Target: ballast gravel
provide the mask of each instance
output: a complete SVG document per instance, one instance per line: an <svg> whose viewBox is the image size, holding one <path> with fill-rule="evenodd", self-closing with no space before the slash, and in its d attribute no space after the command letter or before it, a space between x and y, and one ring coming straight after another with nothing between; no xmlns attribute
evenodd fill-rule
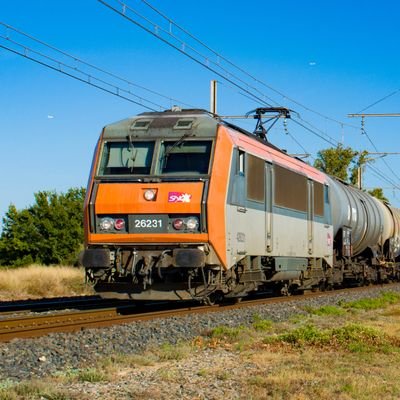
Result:
<svg viewBox="0 0 400 400"><path fill-rule="evenodd" d="M179 341L190 340L205 333L211 329L223 325L233 327L241 325L251 325L254 320L254 315L277 322L282 322L297 314L305 314L304 307L320 307L326 305L335 305L342 301L352 301L364 298L376 297L383 291L391 291L400 292L400 284L369 287L361 291L345 293L337 293L333 292L328 295L294 300L289 302L267 305L259 305L233 310L177 317L172 317L103 328L82 330L74 333L58 333L34 339L16 339L8 343L0 343L0 379L20 380L41 377L70 368L87 368L95 365L97 360L102 357L113 354L138 354L148 348L167 343L174 344Z"/></svg>

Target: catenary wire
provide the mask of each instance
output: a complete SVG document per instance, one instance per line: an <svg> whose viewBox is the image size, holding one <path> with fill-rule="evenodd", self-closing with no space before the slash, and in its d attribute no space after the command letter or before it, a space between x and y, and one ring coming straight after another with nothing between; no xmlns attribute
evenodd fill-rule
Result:
<svg viewBox="0 0 400 400"><path fill-rule="evenodd" d="M365 135L368 140L374 149L375 151L379 153L379 151L377 147L372 140L366 130L362 126L362 134ZM384 158L382 158L382 161L397 180L400 180L400 178L396 173L390 166Z"/></svg>
<svg viewBox="0 0 400 400"><path fill-rule="evenodd" d="M335 141L335 142L323 136L316 131L308 127L295 119L291 119L293 122L302 127L306 130L323 140L328 143L336 147L339 143L340 142Z"/></svg>
<svg viewBox="0 0 400 400"><path fill-rule="evenodd" d="M216 63L208 59L208 61L218 65L221 69L220 60L224 61L257 83L267 88L281 96L282 98L290 101L308 111L337 124L344 125L358 130L358 127L338 120L323 114L305 105L262 81L226 58L206 44L180 25L160 11L147 0L139 0L169 23L169 31L160 27L160 26L130 7L124 2L120 0L115 0L122 7L123 11L121 12L104 0L97 0L100 2L142 28L156 37L180 51L184 54L191 58L189 54L181 50L138 22L129 18L126 14L126 10L129 10L149 23L158 30L161 30L180 42L181 44L186 45L186 43L172 34L172 26L174 26L206 49L217 57L217 61ZM270 98L269 98L273 103L277 103ZM235 76L231 72L230 75ZM247 86L251 87L248 83ZM193 50L197 52L194 48Z"/></svg>
<svg viewBox="0 0 400 400"><path fill-rule="evenodd" d="M307 151L297 139L290 133L288 133L288 136L301 148L304 152L304 154L308 155L311 159L315 161L315 157L313 157L311 153Z"/></svg>
<svg viewBox="0 0 400 400"><path fill-rule="evenodd" d="M311 153L307 151L307 150L289 131L287 127L287 122L285 118L284 123L284 130L285 134L289 136L302 150L305 154L309 154L312 159L315 160L315 159L311 154Z"/></svg>
<svg viewBox="0 0 400 400"><path fill-rule="evenodd" d="M138 26L158 39L177 50L199 64L203 66L246 93L258 101L264 102L265 100L246 89L236 82L217 71L209 65L209 58L207 64L185 51L186 43L172 34L171 24L173 24L185 33L188 34L188 32L176 24L170 19L163 14L155 11L170 23L170 27L169 31L160 27L160 26L127 5L126 3L120 0L115 0L122 8L122 12L105 0L97 0L102 4L109 8L130 22ZM320 131L322 135L316 134L322 139L324 135L329 137L328 143L336 146L338 142L334 139L314 126L304 119L300 117L303 122L302 126L311 132ZM129 11L148 23L155 31L152 30L140 22L127 15L127 11ZM167 40L166 38L160 36L160 32L163 32L175 39L181 44L181 48ZM359 128L340 121L334 120L334 122L339 123L341 127L348 126L358 129ZM215 53L217 53L202 42L195 38L196 41L206 48ZM319 114L327 120L331 121L333 119L320 113ZM306 128L303 124L311 125L311 128ZM153 9L149 2L144 3ZM286 98L289 97L280 92L280 94ZM194 49L197 54L201 54L201 53ZM307 110L312 111L310 108L306 107ZM204 59L207 56L201 55ZM189 37L194 37L191 33ZM218 52L219 58L222 59ZM267 105L271 106L268 102ZM230 76L234 76L232 73Z"/></svg>
<svg viewBox="0 0 400 400"><path fill-rule="evenodd" d="M216 62L212 61L206 56L183 41L165 29L161 28L160 26L130 7L125 3L119 0L114 0L122 7L122 11L121 11L105 0L96 0L100 3L107 7L132 23L138 26L166 44L175 49L197 63L201 65L210 71L215 73L220 77L256 99L261 103L270 106L276 102L268 96L230 72ZM141 18L157 30L154 32L142 23L132 18L126 14L127 10ZM179 47L165 38L160 36L159 31L163 32L180 43L181 47ZM185 49L189 49L194 53L204 59L205 61L196 57L196 56L188 53ZM256 95L247 88L250 88L261 95ZM210 65L213 65L223 71L219 71ZM266 101L267 98L270 102L270 103ZM223 72L227 74L228 75L224 75Z"/></svg>
<svg viewBox="0 0 400 400"><path fill-rule="evenodd" d="M3 25L7 31L12 31L55 52L59 53L75 62L88 67L103 74L113 78L126 84L129 86L135 87L142 90L167 100L172 103L180 105L184 105L193 108L197 107L169 96L164 95L158 92L135 83L108 71L68 53L54 46L49 44L5 23L0 21L0 25ZM29 49L30 51L48 59L54 62L62 64L67 67L75 70L85 75L91 75L74 66L70 66L46 55L40 53L32 49ZM10 36L8 34L4 35L0 35L0 37L19 46L24 47L28 49L28 47L24 45L12 40ZM126 89L119 88L119 90L149 102L152 103L143 97L137 95ZM102 80L102 83L114 87L117 85ZM165 110L164 106L159 106L156 102L152 104Z"/></svg>
<svg viewBox="0 0 400 400"><path fill-rule="evenodd" d="M225 86L236 93L244 97L258 105L259 105L259 101L253 97L246 93L242 93L242 92L237 90L237 87L235 90L235 86L226 82L222 82L224 81L217 80L217 83L220 85Z"/></svg>
<svg viewBox="0 0 400 400"><path fill-rule="evenodd" d="M330 141L335 143L335 146L339 145L340 142L335 139L331 136L314 125L304 119L300 114L296 113L295 112L295 116L305 124L309 126L311 130L314 130L318 132L322 135L328 138Z"/></svg>
<svg viewBox="0 0 400 400"><path fill-rule="evenodd" d="M316 114L331 121L342 124L344 123L316 111L291 98L286 95L280 91L260 80L239 66L235 64L225 57L210 47L202 41L196 37L187 30L178 24L152 5L146 0L139 0L145 4L154 11L169 22L191 38L211 52L219 58L227 63L242 73L246 75L258 83L273 91L283 97L305 109L308 111ZM357 127L353 125L349 124L344 124L352 127L357 129Z"/></svg>
<svg viewBox="0 0 400 400"><path fill-rule="evenodd" d="M0 35L0 37L22 48L24 52L20 52L14 49L14 50L6 46L2 46L2 48L11 51L19 55L59 72L102 90L144 107L150 110L155 111L153 107L145 106L144 101L160 109L166 109L163 106L136 95L129 91L122 89L115 85L98 78L85 72L74 66L71 66L54 58L39 52L13 40L8 35L4 36ZM8 29L12 30L44 46L64 55L73 60L93 68L98 71L104 72L108 75L118 78L125 82L130 83L130 82L93 65L88 63L49 44L37 39L32 36L14 28L8 24L0 23ZM28 52L32 53L51 61L57 65L57 67L36 59L28 55ZM87 78L84 79L66 71L61 68L62 66L71 70L71 71L80 73ZM93 83L93 79L109 87L109 90ZM136 97L137 101L131 99L126 96L121 95L122 92ZM242 95L251 100L255 101L256 100L244 93L238 92ZM163 96L169 100L172 98ZM313 132L313 130L305 128L311 132ZM317 136L322 137L318 133ZM306 124L308 122L303 120ZM111 88L115 90L110 90Z"/></svg>
<svg viewBox="0 0 400 400"><path fill-rule="evenodd" d="M368 167L373 171L382 179L398 189L400 189L400 186L397 184L390 178L377 168L369 164ZM316 132L301 124L297 121L293 119L290 120L300 125L305 129L329 143L333 144L337 146L339 143L335 144L324 138ZM390 166L387 164L386 160L382 159L382 160L385 164L390 170L395 177L397 177L397 176ZM374 147L377 152L379 152L376 148L376 147L371 140L371 143ZM306 149L302 149L307 153ZM297 142L300 146L300 143L296 141L296 144Z"/></svg>
<svg viewBox="0 0 400 400"><path fill-rule="evenodd" d="M394 182L394 181L389 178L383 173L375 167L371 165L368 165L368 169L369 168L375 172L379 177L390 184L397 189L400 189L400 186Z"/></svg>
<svg viewBox="0 0 400 400"><path fill-rule="evenodd" d="M361 110L356 113L359 114L376 105L391 97L396 94L400 92L400 89L398 89L394 91L374 102Z"/></svg>
<svg viewBox="0 0 400 400"><path fill-rule="evenodd" d="M24 52L15 51L15 53L21 55L26 56L31 53L55 63L58 66L53 68L53 69L63 73L62 67L64 67L79 73L87 77L86 81L82 78L78 79L89 84L94 80L111 88L116 89L116 95L118 95L122 92L133 96L140 101L146 102L161 109L166 109L165 107L160 105L119 87L102 79L96 77L81 70L76 67L71 66L67 64L28 47L9 38L8 37L7 41L17 46L22 48ZM37 59L28 56L24 57L33 61ZM42 62L42 66L49 66L49 64ZM70 73L67 73L68 76L73 77L75 76ZM3 46L4 49L10 50L10 48ZM101 88L97 85L92 85L98 88ZM0 38L4 38L1 34ZM110 89L105 91L110 92ZM122 97L126 100L128 98ZM142 103L136 103L139 104L144 104Z"/></svg>
<svg viewBox="0 0 400 400"><path fill-rule="evenodd" d="M24 53L17 51L6 46L1 45L0 47L31 60L42 65L59 72L109 93L148 109L156 112L156 110L143 104L143 102L149 102L161 109L166 108L134 94L129 91L119 88L115 85L95 77L85 72L47 56L17 42L11 40L8 36L6 37L0 35L0 37L20 46L24 49ZM175 101L176 99L162 95L157 92L149 90L139 85L134 84L125 79L119 77L115 75L75 57L41 41L37 40L31 36L24 33L13 28L9 25L0 22L4 26L8 29L11 29L37 42L73 59L74 61L79 62L96 70L123 81L134 86L138 87L168 99ZM28 51L35 54L57 63L58 68L55 67L29 56ZM336 145L333 141L334 139L330 138L332 141L328 140L313 130L296 121L293 121L305 129L311 132L327 142L331 144ZM86 80L62 70L61 65L74 70L86 76ZM108 85L117 90L115 92L95 84L91 81L93 79L101 83ZM119 93L123 92L137 97L140 101L135 101ZM366 135L368 139L376 150L378 150L367 134ZM291 135L289 136L299 145L301 144ZM392 173L396 175L387 163L383 160ZM307 121L301 120L308 124L310 124ZM393 184L393 182L385 180ZM179 101L182 104L186 104Z"/></svg>
<svg viewBox="0 0 400 400"><path fill-rule="evenodd" d="M147 109L151 111L157 111L157 110L143 104L138 101L133 100L118 93L105 88L79 77L57 68L27 55L16 50L0 44L0 48L4 49L13 53L21 56L34 62L53 70L75 79L81 82L88 84L101 90L138 105Z"/></svg>

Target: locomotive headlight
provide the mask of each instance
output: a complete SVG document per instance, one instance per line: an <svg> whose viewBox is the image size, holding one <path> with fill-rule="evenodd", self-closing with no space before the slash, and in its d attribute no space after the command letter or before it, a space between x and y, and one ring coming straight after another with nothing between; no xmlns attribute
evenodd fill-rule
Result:
<svg viewBox="0 0 400 400"><path fill-rule="evenodd" d="M106 217L107 218L102 218L99 225L101 230L104 231L109 231L113 229L114 227L114 221L112 218Z"/></svg>
<svg viewBox="0 0 400 400"><path fill-rule="evenodd" d="M116 219L114 223L114 226L116 230L123 230L125 227L125 223L124 219L118 218L120 219Z"/></svg>
<svg viewBox="0 0 400 400"><path fill-rule="evenodd" d="M172 223L174 229L177 230L182 230L185 226L184 221L182 219L178 218L179 219L175 219Z"/></svg>
<svg viewBox="0 0 400 400"><path fill-rule="evenodd" d="M153 201L155 200L157 191L154 189L149 189L145 191L143 195L144 195L145 200L149 201Z"/></svg>
<svg viewBox="0 0 400 400"><path fill-rule="evenodd" d="M197 229L199 224L198 219L194 217L191 217L187 219L186 224L187 229L191 230L195 230Z"/></svg>

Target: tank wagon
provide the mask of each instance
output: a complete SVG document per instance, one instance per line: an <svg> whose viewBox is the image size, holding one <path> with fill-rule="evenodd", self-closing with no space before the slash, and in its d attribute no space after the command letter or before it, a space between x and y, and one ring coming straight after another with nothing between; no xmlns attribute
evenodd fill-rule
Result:
<svg viewBox="0 0 400 400"><path fill-rule="evenodd" d="M115 297L139 300L183 300L192 299L209 302L224 298L239 298L258 290L272 290L284 294L312 289L400 279L400 212L365 193L325 174L298 159L291 157L267 142L202 110L179 110L144 114L105 126L95 149L85 204L85 248L82 259L88 279L103 297Z"/></svg>

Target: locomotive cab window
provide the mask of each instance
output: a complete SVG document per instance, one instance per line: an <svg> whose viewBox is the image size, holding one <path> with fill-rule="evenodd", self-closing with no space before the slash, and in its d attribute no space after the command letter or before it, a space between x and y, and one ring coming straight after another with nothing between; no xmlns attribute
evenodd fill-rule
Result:
<svg viewBox="0 0 400 400"><path fill-rule="evenodd" d="M154 142L152 141L140 142L121 141L117 142L105 142L100 160L99 173L100 176L109 175L148 175L150 172L154 149Z"/></svg>
<svg viewBox="0 0 400 400"><path fill-rule="evenodd" d="M187 141L179 143L179 139L178 141L165 141L161 143L160 156L160 173L164 175L167 174L179 174L200 175L204 175L208 174L211 151L212 145L212 141Z"/></svg>
<svg viewBox="0 0 400 400"><path fill-rule="evenodd" d="M238 150L237 155L236 174L242 176L244 176L245 172L245 152L242 150Z"/></svg>

